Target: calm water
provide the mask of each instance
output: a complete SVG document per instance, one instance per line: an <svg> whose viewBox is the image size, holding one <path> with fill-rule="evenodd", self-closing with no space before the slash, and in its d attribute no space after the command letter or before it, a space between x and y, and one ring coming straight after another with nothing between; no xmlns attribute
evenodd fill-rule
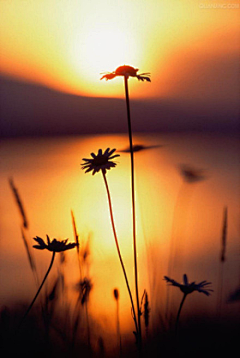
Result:
<svg viewBox="0 0 240 358"><path fill-rule="evenodd" d="M239 303L226 304L229 294L239 287L240 259L240 193L239 140L236 136L205 134L156 134L135 136L134 143L153 147L135 153L137 222L140 295L146 288L149 294L152 312L159 312L164 318L166 306L166 297L170 294L172 311L175 315L182 293L176 288L170 287L168 293L162 276L168 275L180 282L184 273L188 274L190 280L198 282L205 280L211 281L214 292L210 297L196 293L191 296L183 314L200 313L215 314L222 280L222 314L231 317L239 311ZM1 146L1 202L0 225L1 233L0 252L1 287L0 306L9 305L21 301L30 302L36 291L36 286L21 236L21 218L8 182L10 176L19 190L29 221L29 229L24 232L32 245L32 238L37 235L43 238L48 234L51 238L74 240L71 215L73 209L83 250L87 246L89 254L83 269L92 280L93 288L90 298L89 309L91 315L110 328L113 324L111 318L115 313L113 290L116 286L120 292L121 329L128 329L131 316L129 301L118 259L109 218L107 197L101 174L84 174L80 167L81 159L102 148L116 148L120 151L128 146L128 138L123 135L106 135L63 138L2 140ZM133 288L133 271L131 226L130 155L123 152L117 160L118 164L107 176L111 193L118 237L130 281ZM76 253L73 249L66 253L66 262L61 265L58 257L48 280L55 278L60 269L65 271L68 299L74 301L76 297L75 287L79 277ZM52 255L47 251L39 251L32 249L40 279L44 276ZM226 260L222 266L220 262L222 224L224 207L228 207L228 218ZM182 164L188 165L199 173L202 179L191 184L185 180L179 169ZM169 260L171 249L174 266L169 273Z"/></svg>

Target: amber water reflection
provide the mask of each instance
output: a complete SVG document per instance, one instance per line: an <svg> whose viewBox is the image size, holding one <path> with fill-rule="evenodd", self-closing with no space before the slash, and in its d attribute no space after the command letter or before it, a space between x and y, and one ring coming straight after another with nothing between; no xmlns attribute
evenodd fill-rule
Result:
<svg viewBox="0 0 240 358"><path fill-rule="evenodd" d="M205 134L163 134L143 135L139 134L134 137L134 143L157 147L135 152L136 178L137 227L140 294L146 289L149 294L151 309L151 318L157 317L156 311L164 317L167 290L162 276L168 274L170 249L174 241L172 277L181 282L183 273L187 273L190 280L199 282L205 279L213 283L214 293L208 298L198 295L193 295L184 309L183 315L191 314L192 310L199 313L215 314L217 297L221 243L221 231L224 206L227 206L229 215L226 260L224 265L223 290L223 314L228 318L238 313L237 304L225 304L229 294L239 286L239 271L240 267L239 254L239 199L240 195L239 140L236 136ZM105 135L60 138L3 140L1 144L1 213L0 217L1 233L1 289L0 300L1 306L24 300L30 302L36 288L21 238L20 219L8 182L9 177L13 177L23 200L30 224L29 239L36 235L45 238L47 233L50 237L74 239L71 218L71 210L73 210L81 240L85 243L90 236L89 247L88 270L94 286L90 296L89 311L92 317L97 318L104 326L114 330L115 324L112 318L115 314L115 303L112 290L117 287L120 293L120 322L122 330L131 331L133 327L129 301L114 242L109 216L107 199L102 176L98 175L84 174L80 167L81 159L100 148L105 149L109 147L121 150L128 146L128 138L124 135ZM118 165L107 174L112 198L118 238L132 288L133 288L133 265L131 227L130 160L129 153L122 153L117 159ZM77 294L74 288L79 279L79 271L75 252L68 252L64 266L67 280L67 297L74 302ZM204 170L205 179L192 183L186 182L179 169L180 164L187 164L195 168ZM48 252L37 252L33 250L40 278L44 274L51 258ZM175 313L180 299L179 293L173 289L171 293L171 309ZM56 263L54 276L60 267Z"/></svg>

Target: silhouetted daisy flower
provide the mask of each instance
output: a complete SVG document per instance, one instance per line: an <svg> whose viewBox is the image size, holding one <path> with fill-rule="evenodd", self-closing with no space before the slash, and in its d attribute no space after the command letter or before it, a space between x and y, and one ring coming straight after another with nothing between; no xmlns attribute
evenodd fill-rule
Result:
<svg viewBox="0 0 240 358"><path fill-rule="evenodd" d="M43 239L37 236L33 239L39 244L37 245L32 246L37 249L42 250L46 249L53 252L60 252L68 250L73 248L77 246L77 244L75 243L69 243L67 244L68 239L60 241L53 239L52 242L47 234L47 244L45 243Z"/></svg>
<svg viewBox="0 0 240 358"><path fill-rule="evenodd" d="M117 154L113 155L116 149L109 150L111 148L107 148L103 154L102 149L98 149L98 154L96 155L93 153L91 153L92 158L88 159L84 158L82 160L86 162L81 164L84 171L85 169L85 173L92 171L92 175L93 175L101 170L103 174L106 174L106 171L116 166L116 163L110 160L121 155Z"/></svg>
<svg viewBox="0 0 240 358"><path fill-rule="evenodd" d="M138 326L136 317L136 313L131 291L124 263L122 258L117 236L114 220L112 204L110 192L107 180L106 172L112 168L116 166L116 163L111 160L121 155L114 153L116 149L113 149L107 148L103 154L102 148L98 150L98 154L91 153L92 158L88 159L84 158L82 160L86 163L82 163L82 169L85 170L85 173L92 171L93 176L97 172L101 171L102 173L106 189L109 206L110 217L115 241L118 255L123 272L132 307L132 312L136 330L134 334L138 334Z"/></svg>
<svg viewBox="0 0 240 358"><path fill-rule="evenodd" d="M146 73L138 74L136 73L140 70L139 69L135 69L134 67L126 65L124 65L119 67L114 71L106 74L101 77L101 81L103 79L110 80L116 77L117 76L125 76L126 78L131 77L135 77L139 80L142 81L147 80L145 81L151 82L150 77L150 73Z"/></svg>
<svg viewBox="0 0 240 358"><path fill-rule="evenodd" d="M181 291L185 294L189 294L195 291L201 292L207 295L208 296L210 295L209 291L214 291L205 287L211 284L211 282L203 281L197 284L194 282L190 283L189 284L188 279L186 274L183 275L183 284L181 284L170 278L166 276L164 276L164 279L169 283L174 286L179 287Z"/></svg>
<svg viewBox="0 0 240 358"><path fill-rule="evenodd" d="M53 239L52 242L47 234L47 243L45 243L43 239L37 236L33 239L39 244L37 245L33 245L33 247L39 250L42 250L47 249L47 250L52 252L52 256L50 264L41 284L38 289L32 301L24 315L19 325L19 329L20 328L24 320L30 311L40 292L51 270L56 254L56 253L60 253L67 250L71 249L77 246L77 243L69 243L67 244L68 239L60 241Z"/></svg>
<svg viewBox="0 0 240 358"><path fill-rule="evenodd" d="M210 295L209 291L214 291L206 287L212 283L205 281L203 281L197 284L194 282L189 283L188 280L186 273L183 276L183 284L181 284L170 278L164 275L164 279L173 286L179 287L180 289L183 293L183 297L181 302L179 308L177 315L175 327L175 334L177 339L178 327L179 319L182 308L185 300L188 295L189 294L195 291L201 292L208 296Z"/></svg>

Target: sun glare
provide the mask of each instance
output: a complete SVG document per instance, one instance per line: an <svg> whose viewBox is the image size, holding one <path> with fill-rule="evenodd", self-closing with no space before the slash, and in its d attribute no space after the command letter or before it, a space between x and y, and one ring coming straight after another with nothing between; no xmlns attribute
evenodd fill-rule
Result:
<svg viewBox="0 0 240 358"><path fill-rule="evenodd" d="M71 56L73 64L79 73L86 72L86 76L95 79L96 73L108 70L113 70L121 63L128 61L130 52L136 53L135 45L129 40L129 36L116 27L116 29L99 26L86 33L83 40L76 38L72 45L72 49Z"/></svg>
<svg viewBox="0 0 240 358"><path fill-rule="evenodd" d="M188 93L192 93L192 76L199 63L202 69L202 57L208 61L216 57L221 59L221 54L236 52L239 46L232 42L232 34L238 33L238 11L205 11L196 4L191 4L186 0L180 2L172 1L131 1L124 0L117 2L106 0L99 1L93 0L85 1L77 0L67 1L63 0L60 7L57 1L29 1L14 0L0 2L1 21L0 26L1 57L0 64L0 72L8 75L44 85L65 92L88 96L109 97L122 97L122 82L120 78L116 78L110 85L106 85L105 81L100 81L100 74L104 72L113 71L120 65L129 65L139 68L139 72L150 72L152 76L152 82L145 93L135 80L130 84L133 89L131 96L136 98L172 96L176 86L177 95L182 93L177 84L182 82L182 76L190 79L187 88ZM203 81L209 77L209 72L203 72ZM200 86L194 85L197 92ZM216 32L216 26L221 30Z"/></svg>
<svg viewBox="0 0 240 358"><path fill-rule="evenodd" d="M127 30L123 31L123 28L115 27L111 24L103 24L97 24L95 28L87 29L79 34L76 35L70 45L69 54L69 61L76 74L81 77L81 81L85 83L91 93L102 95L102 91L109 90L99 80L101 75L99 74L114 70L121 64L138 63L137 59L139 56L136 43L130 36Z"/></svg>

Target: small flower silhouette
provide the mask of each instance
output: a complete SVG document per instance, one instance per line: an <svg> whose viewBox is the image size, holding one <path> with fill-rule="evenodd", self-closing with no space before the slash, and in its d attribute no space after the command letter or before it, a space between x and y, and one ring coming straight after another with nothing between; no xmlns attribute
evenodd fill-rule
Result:
<svg viewBox="0 0 240 358"><path fill-rule="evenodd" d="M206 287L207 286L211 284L211 282L203 281L197 284L195 282L189 283L188 280L186 273L183 276L183 284L181 284L170 278L164 275L164 279L173 286L179 287L180 289L183 293L183 297L181 302L179 308L176 320L175 329L175 337L177 338L179 320L180 314L185 300L188 294L189 294L195 291L201 292L208 296L210 295L209 291L214 291Z"/></svg>
<svg viewBox="0 0 240 358"><path fill-rule="evenodd" d="M109 150L111 148L107 148L103 154L102 149L98 149L98 153L96 156L94 153L90 153L93 159L89 159L83 158L83 161L87 162L86 163L82 163L82 169L85 170L85 173L92 171L93 171L92 175L93 175L101 170L102 170L103 174L106 174L106 171L111 169L111 168L116 166L116 163L110 160L121 155L117 154L113 155L116 149Z"/></svg>
<svg viewBox="0 0 240 358"><path fill-rule="evenodd" d="M37 236L33 239L39 244L37 245L33 245L33 247L39 250L42 250L47 249L47 250L52 252L52 256L50 264L41 284L38 289L33 299L21 321L19 325L19 329L20 328L24 320L30 311L38 296L50 272L57 252L60 253L67 250L71 249L77 246L77 243L71 243L67 244L68 239L60 241L53 239L52 242L47 234L47 244L45 243L43 239Z"/></svg>
<svg viewBox="0 0 240 358"><path fill-rule="evenodd" d="M77 244L75 243L69 243L67 244L68 239L60 241L53 239L52 242L47 234L47 244L45 243L43 239L37 236L33 239L39 244L37 245L32 246L37 249L42 250L46 249L52 252L62 252L73 248L77 246Z"/></svg>
<svg viewBox="0 0 240 358"><path fill-rule="evenodd" d="M183 276L183 284L181 284L170 278L166 276L164 276L164 279L173 286L179 287L182 292L186 295L191 293L195 291L201 292L208 296L210 295L209 291L214 291L205 287L211 284L211 282L203 281L197 284L195 282L189 283L188 280L187 276L185 273Z"/></svg>
<svg viewBox="0 0 240 358"><path fill-rule="evenodd" d="M139 80L142 81L147 80L145 81L151 82L150 77L150 73L143 73L138 75L137 73L139 69L135 69L134 67L126 65L124 65L119 67L114 71L106 74L101 77L101 81L103 79L110 80L116 77L117 76L124 76L127 78L131 77L135 77Z"/></svg>

